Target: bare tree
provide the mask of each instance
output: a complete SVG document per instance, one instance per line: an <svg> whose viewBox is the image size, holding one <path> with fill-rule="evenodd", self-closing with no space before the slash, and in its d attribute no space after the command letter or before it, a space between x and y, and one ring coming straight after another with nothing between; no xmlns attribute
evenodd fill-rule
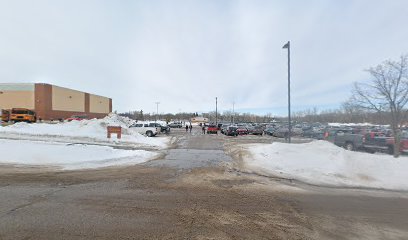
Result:
<svg viewBox="0 0 408 240"><path fill-rule="evenodd" d="M398 61L388 60L377 66L367 70L373 78L368 82L354 84L352 101L358 106L368 110L375 111L379 113L389 113L391 118L390 123L394 136L394 157L398 157L400 154L400 131L403 121L406 120L407 114L406 105L408 101L408 55L402 55Z"/></svg>

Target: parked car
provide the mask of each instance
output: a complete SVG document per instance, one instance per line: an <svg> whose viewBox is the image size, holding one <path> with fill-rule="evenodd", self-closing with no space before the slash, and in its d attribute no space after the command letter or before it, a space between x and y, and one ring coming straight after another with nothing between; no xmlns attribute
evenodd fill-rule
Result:
<svg viewBox="0 0 408 240"><path fill-rule="evenodd" d="M346 129L333 129L326 132L325 133L325 138L326 140L331 142L338 146L344 147L346 149L351 151L360 149L364 149L364 143L365 139L363 135L361 134L356 134L352 133L352 130Z"/></svg>
<svg viewBox="0 0 408 240"><path fill-rule="evenodd" d="M214 125L209 125L207 128L207 134L218 134L218 126Z"/></svg>
<svg viewBox="0 0 408 240"><path fill-rule="evenodd" d="M302 137L311 138L321 140L324 138L324 131L322 129L316 128L312 127L314 128L310 128L303 130Z"/></svg>
<svg viewBox="0 0 408 240"><path fill-rule="evenodd" d="M71 116L72 117L66 119L66 121L70 121L69 122L74 120L77 121L85 120L89 119L87 115L75 115Z"/></svg>
<svg viewBox="0 0 408 240"><path fill-rule="evenodd" d="M264 130L264 134L271 136L272 136L276 129L273 127L269 127Z"/></svg>
<svg viewBox="0 0 408 240"><path fill-rule="evenodd" d="M220 130L220 131L222 134L226 134L226 132L228 128L230 125L223 124Z"/></svg>
<svg viewBox="0 0 408 240"><path fill-rule="evenodd" d="M246 127L242 126L237 126L237 131L238 135L247 135L248 133L248 129Z"/></svg>
<svg viewBox="0 0 408 240"><path fill-rule="evenodd" d="M365 150L372 153L377 152L384 152L389 154L393 154L394 152L394 137L388 137L382 132L372 132L364 134L364 138L365 139L364 146ZM408 134L406 133L402 133L400 141L400 152L403 153L408 153Z"/></svg>
<svg viewBox="0 0 408 240"><path fill-rule="evenodd" d="M291 129L293 135L297 136L301 136L303 132L303 130L301 126L296 126Z"/></svg>
<svg viewBox="0 0 408 240"><path fill-rule="evenodd" d="M263 131L264 132L262 127L258 126L253 126L255 127L249 127L248 130L248 134L259 135L263 135Z"/></svg>
<svg viewBox="0 0 408 240"><path fill-rule="evenodd" d="M225 132L225 135L230 136L238 136L238 133L237 129L239 129L235 126L228 126L224 132Z"/></svg>
<svg viewBox="0 0 408 240"><path fill-rule="evenodd" d="M154 127L158 129L160 129L161 134L162 133L165 133L166 134L170 132L170 128L169 126L165 126L158 123L149 123L149 127Z"/></svg>
<svg viewBox="0 0 408 240"><path fill-rule="evenodd" d="M158 129L155 127L149 127L149 124L145 123L137 123L130 126L128 127L135 129L138 133L143 134L149 137L152 137L157 135L158 133Z"/></svg>
<svg viewBox="0 0 408 240"><path fill-rule="evenodd" d="M174 122L167 125L171 128L181 128L182 126L183 125L179 122Z"/></svg>
<svg viewBox="0 0 408 240"><path fill-rule="evenodd" d="M282 127L278 127L273 133L273 136L276 137L282 138L288 135L289 132L288 127L280 126ZM294 135L292 131L292 136Z"/></svg>

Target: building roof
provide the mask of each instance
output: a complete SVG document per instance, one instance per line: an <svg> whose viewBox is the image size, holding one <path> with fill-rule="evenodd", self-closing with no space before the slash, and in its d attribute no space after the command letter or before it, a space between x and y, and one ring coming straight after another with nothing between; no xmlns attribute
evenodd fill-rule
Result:
<svg viewBox="0 0 408 240"><path fill-rule="evenodd" d="M0 83L0 91L34 91L35 87L35 84L33 83Z"/></svg>

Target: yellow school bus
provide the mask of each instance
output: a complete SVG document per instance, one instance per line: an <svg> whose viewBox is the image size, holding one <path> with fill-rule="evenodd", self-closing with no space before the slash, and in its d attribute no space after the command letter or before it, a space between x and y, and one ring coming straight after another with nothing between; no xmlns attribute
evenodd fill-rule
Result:
<svg viewBox="0 0 408 240"><path fill-rule="evenodd" d="M10 114L9 110L1 109L0 110L0 122L8 122L9 120Z"/></svg>
<svg viewBox="0 0 408 240"><path fill-rule="evenodd" d="M12 108L10 112L10 115L9 120L15 122L36 122L36 116L35 112L29 109L21 108Z"/></svg>

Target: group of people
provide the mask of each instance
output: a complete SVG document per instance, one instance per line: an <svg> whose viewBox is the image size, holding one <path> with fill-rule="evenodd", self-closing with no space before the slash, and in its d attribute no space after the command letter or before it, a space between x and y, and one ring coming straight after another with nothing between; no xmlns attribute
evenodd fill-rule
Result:
<svg viewBox="0 0 408 240"><path fill-rule="evenodd" d="M185 128L186 130L187 133L189 129L190 133L191 133L192 129L192 125L190 123L189 127L187 124Z"/></svg>
<svg viewBox="0 0 408 240"><path fill-rule="evenodd" d="M189 130L190 134L192 132L192 128L193 128L191 124L190 125L186 125L185 128L187 133ZM202 127L202 133L205 134L206 133L206 129L204 125Z"/></svg>

